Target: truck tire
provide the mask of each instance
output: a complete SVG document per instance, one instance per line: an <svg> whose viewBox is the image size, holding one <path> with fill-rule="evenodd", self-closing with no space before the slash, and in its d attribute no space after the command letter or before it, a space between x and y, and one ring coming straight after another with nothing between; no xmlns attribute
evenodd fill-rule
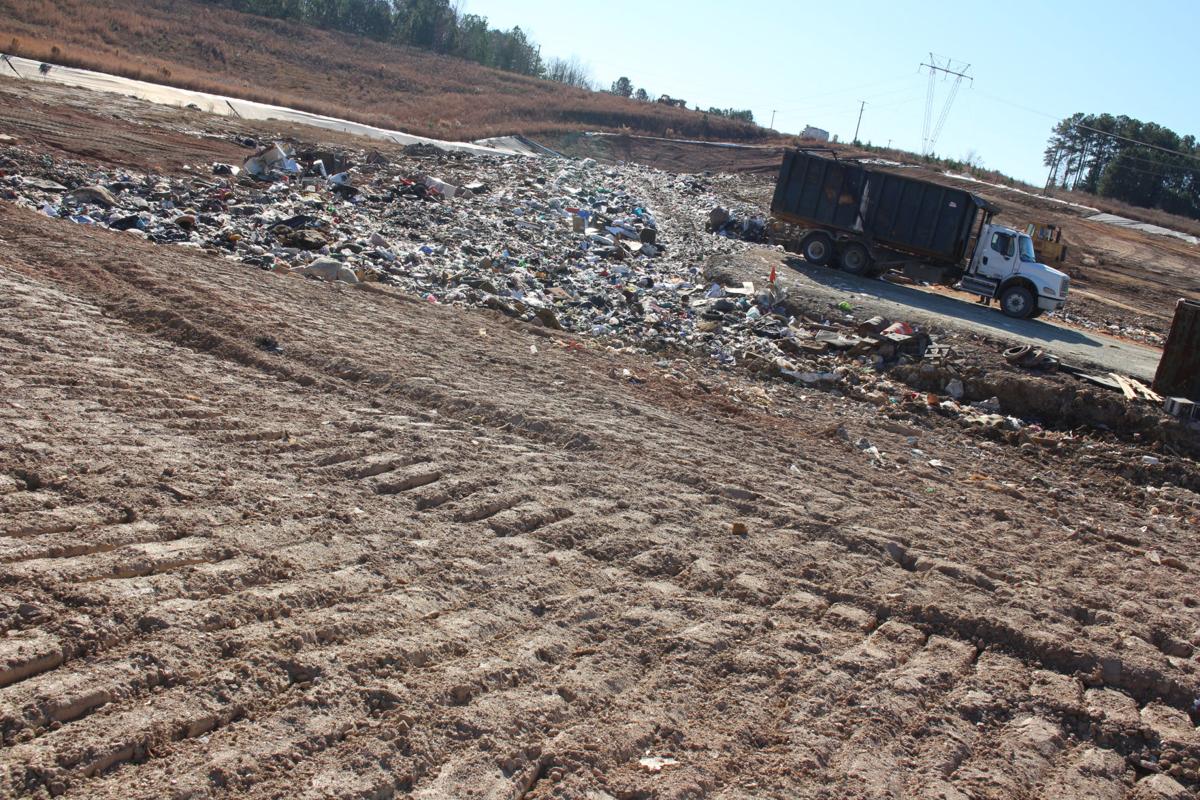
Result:
<svg viewBox="0 0 1200 800"><path fill-rule="evenodd" d="M832 240L826 233L811 233L801 241L801 253L807 262L820 266L824 266L830 263L834 254L834 248Z"/></svg>
<svg viewBox="0 0 1200 800"><path fill-rule="evenodd" d="M851 242L843 247L840 254L840 262L842 270L850 274L859 275L867 274L871 270L872 262L869 252L865 246L856 242Z"/></svg>
<svg viewBox="0 0 1200 800"><path fill-rule="evenodd" d="M1000 294L1000 307L1005 315L1014 318L1029 318L1037 307L1033 295L1027 288L1018 285L1009 287Z"/></svg>

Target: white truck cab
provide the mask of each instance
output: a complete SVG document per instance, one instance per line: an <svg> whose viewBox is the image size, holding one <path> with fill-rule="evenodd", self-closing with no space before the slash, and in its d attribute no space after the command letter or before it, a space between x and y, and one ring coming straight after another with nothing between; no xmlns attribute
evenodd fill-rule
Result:
<svg viewBox="0 0 1200 800"><path fill-rule="evenodd" d="M989 302L998 298L1002 312L1010 317L1023 318L1035 317L1046 311L1058 310L1064 306L1069 286L1069 277L1063 272L1037 262L1031 237L1024 233L1003 226L986 223L980 227L975 247L967 269L959 285L964 290L978 294Z"/></svg>

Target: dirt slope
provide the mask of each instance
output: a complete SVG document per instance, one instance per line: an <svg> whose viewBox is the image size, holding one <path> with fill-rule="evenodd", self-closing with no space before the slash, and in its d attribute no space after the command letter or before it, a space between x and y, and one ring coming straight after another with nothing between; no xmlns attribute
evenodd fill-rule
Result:
<svg viewBox="0 0 1200 800"><path fill-rule="evenodd" d="M1200 741L1187 711L1200 690L1194 497L1170 488L1151 491L1116 475L1122 467L970 438L937 418L890 423L859 405L773 386L765 402L735 379L673 378L646 359L604 352L484 313L429 306L390 293L256 273L222 261L55 222L2 204L0 518L4 519L0 719L5 794L65 793L68 797L736 797L1125 797L1141 777L1196 788ZM831 431L839 425L898 454L911 434L943 470L914 457L882 469ZM264 334L279 340L281 355L254 346Z"/></svg>
<svg viewBox="0 0 1200 800"><path fill-rule="evenodd" d="M653 103L646 103L483 67L473 62L294 23L250 15L192 0L0 0L0 52L162 83L287 106L436 138L466 140L517 133L538 134L600 129L743 140L765 140L768 132L756 126Z"/></svg>

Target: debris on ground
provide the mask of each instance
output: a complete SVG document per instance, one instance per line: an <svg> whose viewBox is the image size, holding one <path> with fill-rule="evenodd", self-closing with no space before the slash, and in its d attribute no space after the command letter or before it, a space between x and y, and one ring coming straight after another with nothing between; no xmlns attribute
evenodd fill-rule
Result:
<svg viewBox="0 0 1200 800"><path fill-rule="evenodd" d="M540 328L594 337L616 350L698 356L719 369L742 367L757 375L841 395L881 407L920 408L958 417L965 425L1011 431L1022 427L1019 416L978 405L987 397L969 396L963 378L954 373L937 384L933 403L892 371L924 362L927 370L953 368L956 348L904 320L858 319L850 300L822 309L802 308L776 284L713 280L711 258L754 246L757 219L750 205L716 203L722 177L677 175L637 165L451 154L426 146L408 146L400 158L385 158L376 151L300 148L277 140L255 150L240 169L226 164L199 166L183 177L103 170L78 162L48 160L14 145L0 151L0 190L6 198L50 216L108 228L157 243L194 248L273 273L347 284L375 282L396 287L431 303L486 307ZM1030 346L1005 350L1006 362L1041 375L1059 369L1057 358ZM1071 369L1078 378L1127 394L1135 384ZM1133 387L1138 400L1154 399ZM697 235L701 229L728 235Z"/></svg>
<svg viewBox="0 0 1200 800"><path fill-rule="evenodd" d="M729 238L734 238L749 242L762 243L767 241L767 221L763 216L759 215L734 216L730 211L718 205L709 212L706 230L717 235Z"/></svg>

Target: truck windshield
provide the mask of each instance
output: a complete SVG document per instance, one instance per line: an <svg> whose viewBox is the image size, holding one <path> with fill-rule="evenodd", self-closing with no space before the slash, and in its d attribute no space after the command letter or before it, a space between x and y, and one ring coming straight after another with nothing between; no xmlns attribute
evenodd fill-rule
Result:
<svg viewBox="0 0 1200 800"><path fill-rule="evenodd" d="M1019 249L1020 261L1028 263L1036 263L1036 257L1032 239L1027 235L1021 235L1018 237L1019 243Z"/></svg>

